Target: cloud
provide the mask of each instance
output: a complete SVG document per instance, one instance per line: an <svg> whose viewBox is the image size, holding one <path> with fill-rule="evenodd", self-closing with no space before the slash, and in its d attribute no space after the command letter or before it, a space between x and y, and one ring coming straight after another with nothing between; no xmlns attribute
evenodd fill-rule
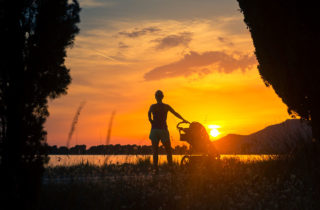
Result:
<svg viewBox="0 0 320 210"><path fill-rule="evenodd" d="M160 29L156 27L148 27L146 28L140 29L136 29L130 32L124 31L118 32L119 35L125 36L131 38L136 38L147 34L156 32L160 31Z"/></svg>
<svg viewBox="0 0 320 210"><path fill-rule="evenodd" d="M102 2L95 0L80 0L79 2L81 7L84 8L94 8L109 7L113 6L113 3L111 2Z"/></svg>
<svg viewBox="0 0 320 210"><path fill-rule="evenodd" d="M222 37L217 37L218 40L222 43L232 47L233 45L234 47L234 43L230 41L226 38Z"/></svg>
<svg viewBox="0 0 320 210"><path fill-rule="evenodd" d="M158 80L166 78L171 78L176 77L183 76L187 77L193 74L197 74L203 76L214 72L227 73L231 73L236 70L240 69L244 71L250 68L257 63L256 59L254 55L243 55L236 53L230 55L220 51L213 51L205 52L201 54L192 50L190 53L185 55L181 60L165 65L157 67L151 70L144 75L145 80L149 81L154 80Z"/></svg>
<svg viewBox="0 0 320 210"><path fill-rule="evenodd" d="M163 50L161 49L166 49L178 46L183 46L187 47L191 40L192 40L191 35L192 37L192 33L188 32L184 32L177 35L170 35L163 38L161 38L154 40L153 41L158 43L156 47L156 49Z"/></svg>
<svg viewBox="0 0 320 210"><path fill-rule="evenodd" d="M126 49L129 48L129 45L126 44L122 42L119 42L118 44L118 48L122 49Z"/></svg>

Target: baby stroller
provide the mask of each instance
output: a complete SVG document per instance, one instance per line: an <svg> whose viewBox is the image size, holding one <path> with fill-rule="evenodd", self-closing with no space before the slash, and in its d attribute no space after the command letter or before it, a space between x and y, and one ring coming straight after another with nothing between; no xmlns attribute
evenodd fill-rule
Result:
<svg viewBox="0 0 320 210"><path fill-rule="evenodd" d="M180 140L186 142L190 145L188 154L185 155L181 160L181 165L188 166L191 164L196 165L201 162L205 161L209 161L213 160L220 159L220 156L213 144L210 140L209 136L204 126L198 122L186 123L188 122L181 122L177 124L177 128L179 131L180 136Z"/></svg>

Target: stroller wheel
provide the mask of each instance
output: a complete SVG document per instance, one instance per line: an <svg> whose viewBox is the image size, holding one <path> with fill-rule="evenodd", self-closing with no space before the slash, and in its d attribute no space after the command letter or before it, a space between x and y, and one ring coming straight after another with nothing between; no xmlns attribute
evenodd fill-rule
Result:
<svg viewBox="0 0 320 210"><path fill-rule="evenodd" d="M181 161L180 165L184 167L188 167L190 163L190 155L185 155L181 160Z"/></svg>

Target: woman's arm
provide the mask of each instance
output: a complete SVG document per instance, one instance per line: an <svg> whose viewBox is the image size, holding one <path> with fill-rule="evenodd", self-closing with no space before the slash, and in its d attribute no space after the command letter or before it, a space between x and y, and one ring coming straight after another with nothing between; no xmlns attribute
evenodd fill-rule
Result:
<svg viewBox="0 0 320 210"><path fill-rule="evenodd" d="M180 114L175 111L172 107L168 105L168 110L174 115L178 118L184 121L185 122L189 123L189 121L185 120Z"/></svg>
<svg viewBox="0 0 320 210"><path fill-rule="evenodd" d="M153 122L151 115L152 111L152 106L150 106L148 113L148 118L150 123L152 124Z"/></svg>

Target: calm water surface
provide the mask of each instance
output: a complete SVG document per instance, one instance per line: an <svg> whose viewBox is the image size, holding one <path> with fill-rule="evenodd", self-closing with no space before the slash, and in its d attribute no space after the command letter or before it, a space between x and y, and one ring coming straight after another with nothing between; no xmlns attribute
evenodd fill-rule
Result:
<svg viewBox="0 0 320 210"><path fill-rule="evenodd" d="M82 163L87 163L97 165L103 165L105 162L109 164L136 163L140 159L144 159L149 158L152 163L152 155L68 155L49 155L51 161L46 165L50 167L61 166L69 166L76 165ZM244 162L253 161L260 161L274 158L274 155L221 155L221 159L225 159L234 158ZM173 155L173 162L180 162L184 155ZM167 162L166 155L159 155L159 163Z"/></svg>

